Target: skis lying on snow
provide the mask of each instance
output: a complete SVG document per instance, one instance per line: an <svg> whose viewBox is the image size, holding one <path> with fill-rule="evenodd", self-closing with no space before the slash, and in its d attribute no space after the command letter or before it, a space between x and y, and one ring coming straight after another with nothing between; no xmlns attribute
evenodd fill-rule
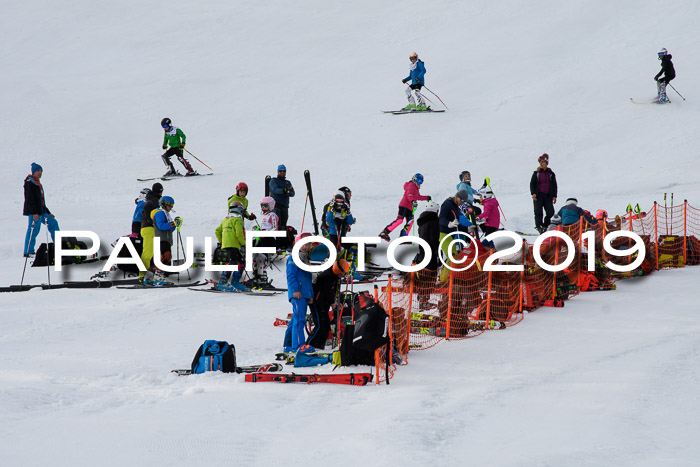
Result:
<svg viewBox="0 0 700 467"><path fill-rule="evenodd" d="M264 373L245 374L245 382L270 382L293 383L318 383L341 384L363 386L372 381L373 376L369 373L324 374L298 374L292 373L286 374Z"/></svg>
<svg viewBox="0 0 700 467"><path fill-rule="evenodd" d="M8 287L0 287L0 292L13 292L26 291L35 288L41 288L45 290L56 289L62 289L67 288L72 289L95 288L109 288L121 285L133 285L138 283L138 279L127 279L125 280L101 281L69 281L62 283L47 285L49 284L31 285L25 284L20 287L19 285L12 285Z"/></svg>
<svg viewBox="0 0 700 467"><path fill-rule="evenodd" d="M445 110L444 109L438 110L426 109L428 110L409 110L402 109L398 110L394 110L382 111L384 113L390 113L395 115L406 114L432 113L438 113L445 112Z"/></svg>
<svg viewBox="0 0 700 467"><path fill-rule="evenodd" d="M272 296L277 295L283 293L278 291L272 291L249 289L244 291L238 290L231 290L233 291L225 290L220 290L214 287L206 289L196 288L190 288L190 290L198 291L203 292L218 293L229 294L238 294L260 296Z"/></svg>
<svg viewBox="0 0 700 467"><path fill-rule="evenodd" d="M128 286L117 286L117 288L122 289L144 289L167 288L172 288L193 287L206 284L205 282L198 281L194 282L179 284L171 283L159 285L151 285L139 284Z"/></svg>
<svg viewBox="0 0 700 467"><path fill-rule="evenodd" d="M271 364L252 365L248 366L236 367L236 373L250 373L271 372L275 372L282 371L283 365L276 363L269 363ZM175 369L170 372L175 373L179 376L189 375L193 374L191 369Z"/></svg>
<svg viewBox="0 0 700 467"><path fill-rule="evenodd" d="M195 174L188 175L176 174L165 176L161 176L146 178L137 178L137 181L143 182L146 181L150 181L159 179L163 181L167 181L180 178L190 178L200 176L207 176L214 175L213 173L209 173L205 174L193 173Z"/></svg>

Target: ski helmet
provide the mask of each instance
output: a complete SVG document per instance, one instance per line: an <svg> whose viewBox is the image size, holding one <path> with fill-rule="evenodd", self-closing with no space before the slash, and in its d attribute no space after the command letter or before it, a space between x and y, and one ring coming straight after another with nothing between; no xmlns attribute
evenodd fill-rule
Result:
<svg viewBox="0 0 700 467"><path fill-rule="evenodd" d="M295 237L295 243L306 237L312 236L311 235L311 233L307 232L302 232Z"/></svg>
<svg viewBox="0 0 700 467"><path fill-rule="evenodd" d="M414 181L418 183L419 185L423 183L424 179L424 177L421 173L417 173L412 177L412 181Z"/></svg>
<svg viewBox="0 0 700 467"><path fill-rule="evenodd" d="M171 127L172 121L171 123L171 119L166 117L162 119L161 124L162 128L167 128Z"/></svg>
<svg viewBox="0 0 700 467"><path fill-rule="evenodd" d="M471 175L469 171L465 170L460 173L459 178L460 182L462 181L465 175L469 175L470 179L471 177Z"/></svg>
<svg viewBox="0 0 700 467"><path fill-rule="evenodd" d="M543 162L543 161L548 163L549 161L549 156L547 153L543 153L538 159L538 162Z"/></svg>
<svg viewBox="0 0 700 467"><path fill-rule="evenodd" d="M608 217L608 214L606 210L600 209L596 211L596 219L598 220L602 220Z"/></svg>
<svg viewBox="0 0 700 467"><path fill-rule="evenodd" d="M236 193L238 194L239 191L245 188L246 192L249 191L248 185L246 183L242 182L240 182L236 187Z"/></svg>
<svg viewBox="0 0 700 467"><path fill-rule="evenodd" d="M664 56L668 55L668 52L666 48L661 48L658 53L658 57L660 58Z"/></svg>
<svg viewBox="0 0 700 467"><path fill-rule="evenodd" d="M425 211L428 212L432 212L437 213L439 210L439 206L436 202L430 201L428 201L425 206Z"/></svg>
<svg viewBox="0 0 700 467"><path fill-rule="evenodd" d="M493 197L494 196L493 192L490 187L487 187L480 190L480 192L484 198L489 199Z"/></svg>
<svg viewBox="0 0 700 467"><path fill-rule="evenodd" d="M140 192L139 196L135 199L135 203L137 204L141 201L145 201L147 196L151 191L151 189L147 188L143 188Z"/></svg>
<svg viewBox="0 0 700 467"><path fill-rule="evenodd" d="M346 274L349 270L350 267L348 262L344 259L340 258L333 264L332 269L332 270L335 275L342 275Z"/></svg>
<svg viewBox="0 0 700 467"><path fill-rule="evenodd" d="M346 202L348 202L349 201L352 194L352 192L349 187L345 186L343 186L338 189L338 191L340 191L344 193Z"/></svg>
<svg viewBox="0 0 700 467"><path fill-rule="evenodd" d="M561 225L562 221L562 217L556 214L550 218L550 224L555 225Z"/></svg>
<svg viewBox="0 0 700 467"><path fill-rule="evenodd" d="M418 56L416 52L414 52L410 54L409 59L418 59Z"/></svg>
<svg viewBox="0 0 700 467"><path fill-rule="evenodd" d="M174 200L172 197L168 196L164 196L160 198L159 204L161 207L165 207L169 206L171 209L174 205Z"/></svg>
<svg viewBox="0 0 700 467"><path fill-rule="evenodd" d="M343 192L339 190L335 192L333 200L333 207L334 211L338 212L342 211L345 205L345 196Z"/></svg>
<svg viewBox="0 0 700 467"><path fill-rule="evenodd" d="M576 198L572 197L566 200L566 204L569 205L577 205L578 201Z"/></svg>
<svg viewBox="0 0 700 467"><path fill-rule="evenodd" d="M239 201L233 201L229 207L229 213L233 213L241 215L243 215L245 208L243 204Z"/></svg>
<svg viewBox="0 0 700 467"><path fill-rule="evenodd" d="M262 198L260 203L263 213L269 212L273 210L274 210L275 204L275 200L271 197L267 196Z"/></svg>

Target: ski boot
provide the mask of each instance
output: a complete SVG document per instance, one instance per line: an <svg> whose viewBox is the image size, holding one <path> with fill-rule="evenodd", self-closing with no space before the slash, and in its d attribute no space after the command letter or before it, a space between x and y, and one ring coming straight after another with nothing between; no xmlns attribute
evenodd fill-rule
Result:
<svg viewBox="0 0 700 467"><path fill-rule="evenodd" d="M191 169L189 169L185 175L185 177L192 176L200 175L198 173Z"/></svg>
<svg viewBox="0 0 700 467"><path fill-rule="evenodd" d="M174 285L174 282L168 281L165 275L162 271L158 270L153 274L152 282L149 285L156 287L166 287Z"/></svg>
<svg viewBox="0 0 700 467"><path fill-rule="evenodd" d="M390 242L390 235L389 237L390 232L385 228L378 236L382 239L388 242Z"/></svg>
<svg viewBox="0 0 700 467"><path fill-rule="evenodd" d="M410 111L418 109L416 108L418 107L414 104L408 104L407 106L402 109L402 110L406 110Z"/></svg>
<svg viewBox="0 0 700 467"><path fill-rule="evenodd" d="M415 110L418 111L427 111L431 110L430 107L429 107L424 104L422 105L417 106Z"/></svg>
<svg viewBox="0 0 700 467"><path fill-rule="evenodd" d="M165 177L174 176L179 175L177 171L176 171L174 167L169 167L165 174L162 176Z"/></svg>

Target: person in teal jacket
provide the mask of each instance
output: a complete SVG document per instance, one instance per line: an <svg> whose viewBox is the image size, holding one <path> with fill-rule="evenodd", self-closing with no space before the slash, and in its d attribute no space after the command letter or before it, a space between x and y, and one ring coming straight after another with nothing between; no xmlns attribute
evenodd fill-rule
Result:
<svg viewBox="0 0 700 467"><path fill-rule="evenodd" d="M306 312L308 305L312 304L314 295L311 273L300 268L294 261L291 254L287 260L286 271L288 294L288 298L293 308L292 316L288 324L284 339L284 352L295 352L304 344L306 339L304 334L306 318ZM308 265L309 257L310 242L301 247L299 254L301 261ZM296 241L311 235L310 233L302 233L297 237Z"/></svg>
<svg viewBox="0 0 700 467"><path fill-rule="evenodd" d="M403 109L408 110L413 110L424 111L429 109L426 105L423 97L420 91L425 84L424 77L426 69L423 61L419 60L417 53L413 52L409 57L411 63L409 76L401 80L405 84L412 81L406 89L406 93L409 104ZM417 103L413 96L413 92L415 92Z"/></svg>
<svg viewBox="0 0 700 467"><path fill-rule="evenodd" d="M165 133L162 148L167 151L161 156L168 169L164 176L170 176L178 174L174 166L170 160L171 156L176 156L183 165L187 171L186 176L190 176L196 174L191 165L185 158L183 152L186 142L186 136L181 129L172 125L171 119L166 117L162 120L161 125Z"/></svg>

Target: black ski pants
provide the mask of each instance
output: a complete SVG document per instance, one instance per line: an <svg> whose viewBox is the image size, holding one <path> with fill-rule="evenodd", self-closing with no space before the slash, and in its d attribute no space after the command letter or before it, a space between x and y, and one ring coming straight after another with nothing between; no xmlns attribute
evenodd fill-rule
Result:
<svg viewBox="0 0 700 467"><path fill-rule="evenodd" d="M287 225L288 217L288 207L276 206L274 210L278 214L279 220L278 226L278 230L286 230L284 229Z"/></svg>
<svg viewBox="0 0 700 467"><path fill-rule="evenodd" d="M538 192L536 200L533 200L534 210L535 226L538 231L545 229L549 226L551 217L554 215L554 208L552 198L554 198L550 195ZM545 214L543 221L542 214L543 209Z"/></svg>

